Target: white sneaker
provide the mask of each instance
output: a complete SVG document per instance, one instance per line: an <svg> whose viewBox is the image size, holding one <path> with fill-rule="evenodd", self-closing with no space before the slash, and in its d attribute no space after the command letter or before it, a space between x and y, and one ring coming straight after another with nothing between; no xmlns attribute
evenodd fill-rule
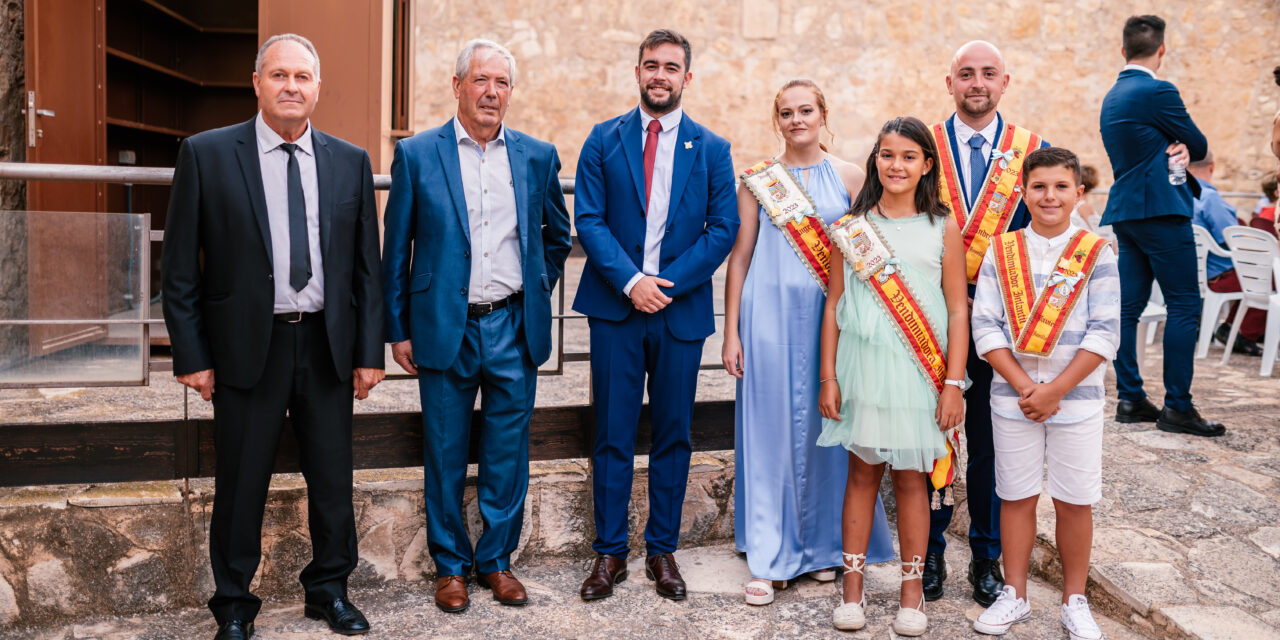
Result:
<svg viewBox="0 0 1280 640"><path fill-rule="evenodd" d="M1030 617L1030 606L1026 599L1016 597L1015 589L1011 586L1005 585L993 604L986 609L973 623L974 629L981 633L992 635L1004 635L1014 624L1027 621Z"/></svg>
<svg viewBox="0 0 1280 640"><path fill-rule="evenodd" d="M1068 603L1062 605L1061 616L1061 623L1069 632L1070 640L1101 640L1103 636L1092 615L1086 597L1076 593L1068 598Z"/></svg>

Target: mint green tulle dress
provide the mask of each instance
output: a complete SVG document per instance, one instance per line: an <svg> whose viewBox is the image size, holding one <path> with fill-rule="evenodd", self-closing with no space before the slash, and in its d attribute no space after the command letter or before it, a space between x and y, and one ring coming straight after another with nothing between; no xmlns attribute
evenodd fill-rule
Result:
<svg viewBox="0 0 1280 640"><path fill-rule="evenodd" d="M937 396L868 285L858 279L846 261L844 265L845 291L835 311L840 331L836 357L836 374L842 401L839 420L823 419L822 431L816 443L822 446L842 446L869 464L887 463L892 469L930 471L935 460L946 453L945 439L935 420ZM947 348L947 309L941 286L941 265L945 219L929 220L926 213L903 219L890 219L870 212L880 232L900 262L898 268L929 320L944 352Z"/></svg>

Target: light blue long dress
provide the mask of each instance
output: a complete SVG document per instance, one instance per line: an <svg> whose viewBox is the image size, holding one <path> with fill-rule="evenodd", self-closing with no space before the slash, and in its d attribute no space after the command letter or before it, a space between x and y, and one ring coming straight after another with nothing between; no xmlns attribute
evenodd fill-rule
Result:
<svg viewBox="0 0 1280 640"><path fill-rule="evenodd" d="M841 514L849 460L847 452L837 447L818 447L816 442L822 425L818 409L820 329L826 297L819 285L763 209L758 208L759 232L740 302L739 333L743 348L743 378L738 381L735 410L736 471L735 476L735 539L737 549L745 553L753 577L785 581L815 570L842 566ZM841 217L850 205L850 197L834 166L826 159L812 167L791 167L792 174L805 187L827 224ZM878 499L867 561L880 562L894 559L892 541L882 506Z"/></svg>

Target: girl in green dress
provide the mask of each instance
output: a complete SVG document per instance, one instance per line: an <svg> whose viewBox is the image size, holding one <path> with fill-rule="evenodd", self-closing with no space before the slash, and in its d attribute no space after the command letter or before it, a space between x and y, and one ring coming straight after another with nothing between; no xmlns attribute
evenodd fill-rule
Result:
<svg viewBox="0 0 1280 640"><path fill-rule="evenodd" d="M901 636L921 636L927 628L920 577L929 529L928 474L935 460L946 455L945 433L963 421L963 389L968 340L968 317L965 256L960 229L938 198L938 152L927 127L917 118L903 117L885 123L866 165L867 178L848 215L867 216L895 257L889 263L908 285L946 356L946 383L940 389L921 370L914 355L868 282L859 280L838 249L833 246L831 261L844 267L832 270L822 326L819 407L824 419L819 445L844 447L850 451L850 467L843 506L842 528L845 566L844 602L834 613L833 622L838 629L857 629L865 625L865 599L862 593L862 573L877 493L885 466L889 465L896 498L900 552L903 566L900 607L892 628Z"/></svg>

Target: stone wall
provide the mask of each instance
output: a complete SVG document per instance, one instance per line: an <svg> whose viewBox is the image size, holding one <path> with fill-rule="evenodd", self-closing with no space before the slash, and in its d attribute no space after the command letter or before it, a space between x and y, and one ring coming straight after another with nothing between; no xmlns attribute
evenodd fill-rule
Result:
<svg viewBox="0 0 1280 640"><path fill-rule="evenodd" d="M836 155L863 163L879 125L894 115L911 114L935 122L955 109L944 82L954 50L967 39L989 39L1002 48L1013 80L1001 106L1008 119L1036 130L1053 143L1076 150L1085 162L1099 166L1105 187L1112 179L1098 132L1099 105L1123 64L1119 51L1122 22L1133 13L1158 13L1168 21L1169 54L1160 75L1178 84L1193 117L1205 132L1218 159L1217 181L1228 190L1258 191L1263 172L1274 170L1277 161L1267 150L1271 121L1280 97L1270 71L1280 60L1280 5L1273 0L1204 1L1000 0L972 3L811 0L743 0L709 3L690 0L585 3L569 0L464 3L418 0L414 7L414 127L419 130L443 123L457 107L449 83L456 54L467 39L484 36L509 45L518 61L518 79L507 120L514 127L556 144L570 176L581 145L593 124L636 106L638 98L633 72L639 40L652 28L675 27L692 41L694 82L684 94L687 114L733 141L735 162L739 169L777 152L781 144L771 131L770 110L777 87L792 77L810 77L823 87L831 109Z"/></svg>
<svg viewBox="0 0 1280 640"><path fill-rule="evenodd" d="M8 0L0 3L0 161L25 161L25 120L22 110L24 106L25 80L23 37L23 0ZM27 265L25 220L15 215L0 213L0 318L26 317L26 273ZM26 339L27 330L23 327L0 327L0 368L25 356L27 348ZM21 210L25 208L25 182L0 181L0 212Z"/></svg>
<svg viewBox="0 0 1280 640"><path fill-rule="evenodd" d="M89 615L134 615L202 605L214 589L208 558L208 528L214 496L212 479L191 480L189 489L180 481L96 485L0 488L0 630L83 618ZM354 588L433 579L435 570L427 550L421 468L356 471L355 503L360 561L349 583ZM524 523L513 563L579 562L590 556L594 530L588 469L584 459L532 463ZM252 588L261 597L301 601L302 594L296 576L311 559L305 485L299 473L274 476L263 523L263 557ZM679 536L684 547L726 542L733 537L733 452L694 453ZM630 516L631 548L644 549L643 532L647 511L647 457L637 457ZM475 466L471 468L463 500L473 543L482 529L475 494Z"/></svg>

